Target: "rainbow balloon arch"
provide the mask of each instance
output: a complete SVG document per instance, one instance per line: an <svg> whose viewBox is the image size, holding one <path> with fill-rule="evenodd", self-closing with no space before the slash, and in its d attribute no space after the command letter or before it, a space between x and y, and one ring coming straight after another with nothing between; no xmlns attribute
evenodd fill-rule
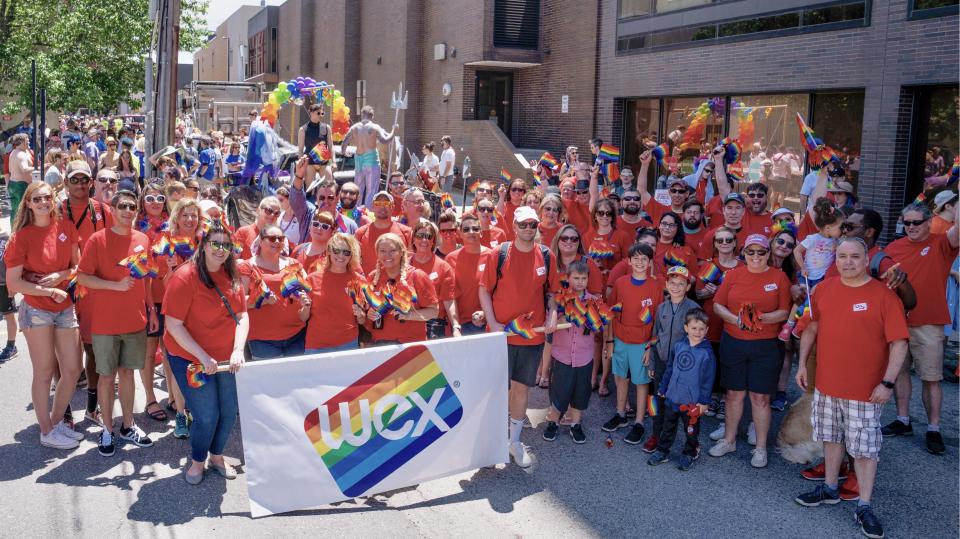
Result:
<svg viewBox="0 0 960 539"><path fill-rule="evenodd" d="M345 98L335 86L324 81L316 81L310 77L300 77L284 82L280 82L268 95L267 101L263 103L260 117L274 128L278 119L281 106L286 103L291 103L297 106L303 106L308 99L312 99L331 108L331 125L333 141L338 143L342 141L350 126L350 109L345 103Z"/></svg>

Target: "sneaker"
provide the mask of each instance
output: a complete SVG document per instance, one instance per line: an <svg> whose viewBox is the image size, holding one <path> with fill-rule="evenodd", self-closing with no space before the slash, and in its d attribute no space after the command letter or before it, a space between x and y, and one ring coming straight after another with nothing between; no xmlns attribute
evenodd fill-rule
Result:
<svg viewBox="0 0 960 539"><path fill-rule="evenodd" d="M770 405L772 410L776 411L781 412L785 410L787 406L787 397L786 392L778 391L775 396L772 400Z"/></svg>
<svg viewBox="0 0 960 539"><path fill-rule="evenodd" d="M4 363L9 360L16 358L18 354L18 351L15 345L9 345L4 347L0 353L0 363Z"/></svg>
<svg viewBox="0 0 960 539"><path fill-rule="evenodd" d="M825 461L819 464L801 471L801 476L805 479L813 481L823 481L825 478ZM839 471L838 479L841 480L847 479L848 469L848 465L845 460L841 465Z"/></svg>
<svg viewBox="0 0 960 539"><path fill-rule="evenodd" d="M800 495L795 498L795 502L806 507L816 507L822 504L828 504L833 505L842 501L837 493L829 493L825 485L818 485L813 491Z"/></svg>
<svg viewBox="0 0 960 539"><path fill-rule="evenodd" d="M40 434L40 443L42 446L56 449L72 449L78 447L79 443L78 441L67 437L62 434L59 429L55 427L46 435Z"/></svg>
<svg viewBox="0 0 960 539"><path fill-rule="evenodd" d="M859 486L857 478L855 474L851 473L848 479L847 479L839 486L839 496L841 500L848 501L855 501L859 500Z"/></svg>
<svg viewBox="0 0 960 539"><path fill-rule="evenodd" d="M558 424L553 421L549 421L546 426L544 430L542 435L543 439L549 441L553 441L556 439L559 428Z"/></svg>
<svg viewBox="0 0 960 539"><path fill-rule="evenodd" d="M747 439L749 445L753 446L757 446L757 439L756 430L754 422L749 423Z"/></svg>
<svg viewBox="0 0 960 539"><path fill-rule="evenodd" d="M646 453L653 453L656 449L659 442L659 438L655 435L651 435L643 445L642 450Z"/></svg>
<svg viewBox="0 0 960 539"><path fill-rule="evenodd" d="M884 532L879 520L873 512L871 507L868 505L857 508L855 515L856 521L860 524L862 533L867 537L873 539L882 539L884 536Z"/></svg>
<svg viewBox="0 0 960 539"><path fill-rule="evenodd" d="M765 448L761 448L757 447L751 451L752 455L751 461L751 465L756 468L762 468L766 467L768 463L767 451Z"/></svg>
<svg viewBox="0 0 960 539"><path fill-rule="evenodd" d="M725 418L725 401L721 400L718 405L717 410L715 416L716 418L721 420Z"/></svg>
<svg viewBox="0 0 960 539"><path fill-rule="evenodd" d="M625 443L629 444L634 445L640 444L644 436L645 430L642 424L638 423L634 423L630 431L624 439Z"/></svg>
<svg viewBox="0 0 960 539"><path fill-rule="evenodd" d="M629 423L628 419L624 416L618 415L620 414L615 414L611 419L602 425L602 430L606 432L614 432L619 429L628 425Z"/></svg>
<svg viewBox="0 0 960 539"><path fill-rule="evenodd" d="M722 440L725 436L725 424L720 422L720 425L713 431L709 434L709 438L714 441Z"/></svg>
<svg viewBox="0 0 960 539"><path fill-rule="evenodd" d="M882 427L881 431L883 436L888 437L892 437L904 435L912 435L913 433L912 424L905 424L896 418L895 420Z"/></svg>
<svg viewBox="0 0 960 539"><path fill-rule="evenodd" d="M709 417L715 417L720 401L717 397L713 397L707 411L704 414Z"/></svg>
<svg viewBox="0 0 960 539"><path fill-rule="evenodd" d="M174 437L180 439L185 439L189 437L188 416L182 412L178 412L175 417Z"/></svg>
<svg viewBox="0 0 960 539"><path fill-rule="evenodd" d="M65 423L61 421L53 428L56 430L63 436L70 439L78 441L83 440L84 434L76 431L71 428Z"/></svg>
<svg viewBox="0 0 960 539"><path fill-rule="evenodd" d="M647 460L647 464L651 466L656 466L669 461L669 453L665 451L660 450L656 450Z"/></svg>
<svg viewBox="0 0 960 539"><path fill-rule="evenodd" d="M532 465L532 458L526 446L519 442L509 444L509 454L517 465L522 468L526 468Z"/></svg>
<svg viewBox="0 0 960 539"><path fill-rule="evenodd" d="M720 439L717 443L712 446L708 452L710 456L717 457L721 457L725 455L736 451L736 442L731 443L726 441L725 439Z"/></svg>
<svg viewBox="0 0 960 539"><path fill-rule="evenodd" d="M784 342L789 342L790 340L792 331L794 326L788 322L783 324L783 325L778 335L778 339Z"/></svg>
<svg viewBox="0 0 960 539"><path fill-rule="evenodd" d="M105 457L113 456L115 452L115 440L113 435L104 428L101 432L98 443L98 450L99 454Z"/></svg>
<svg viewBox="0 0 960 539"><path fill-rule="evenodd" d="M938 431L927 431L926 436L926 446L929 453L936 455L941 455L945 453L945 447L941 433Z"/></svg>
<svg viewBox="0 0 960 539"><path fill-rule="evenodd" d="M690 470L695 460L699 459L699 448L697 448L697 452L693 455L682 454L678 463L677 468L681 471L686 471Z"/></svg>
<svg viewBox="0 0 960 539"><path fill-rule="evenodd" d="M146 433L135 424L128 428L121 427L119 437L123 440L128 441L140 447L149 447L153 445L153 441L148 437Z"/></svg>
<svg viewBox="0 0 960 539"><path fill-rule="evenodd" d="M574 442L578 444L582 444L586 442L586 437L581 424L577 423L578 424L573 424L570 428L570 435Z"/></svg>

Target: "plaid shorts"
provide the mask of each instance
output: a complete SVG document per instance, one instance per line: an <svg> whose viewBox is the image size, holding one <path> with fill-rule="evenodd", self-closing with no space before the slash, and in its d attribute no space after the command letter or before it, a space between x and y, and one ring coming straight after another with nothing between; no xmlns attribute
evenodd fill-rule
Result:
<svg viewBox="0 0 960 539"><path fill-rule="evenodd" d="M813 431L813 439L817 441L844 444L848 453L855 458L867 458L878 460L882 439L880 420L882 406L874 403L832 397L815 391L811 414Z"/></svg>

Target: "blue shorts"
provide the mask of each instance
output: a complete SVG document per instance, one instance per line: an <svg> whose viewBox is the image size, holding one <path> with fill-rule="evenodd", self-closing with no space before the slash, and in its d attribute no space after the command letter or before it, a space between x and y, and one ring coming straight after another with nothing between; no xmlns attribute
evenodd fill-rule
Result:
<svg viewBox="0 0 960 539"><path fill-rule="evenodd" d="M307 355L346 351L359 349L358 341L355 339L343 344L327 347L305 349L304 354Z"/></svg>
<svg viewBox="0 0 960 539"><path fill-rule="evenodd" d="M643 358L648 347L648 343L634 344L627 344L615 337L614 340L614 350L612 358L612 371L614 375L623 378L627 378L629 372L629 377L632 383L636 385L648 384L651 380L650 372L654 365L646 366L643 363Z"/></svg>

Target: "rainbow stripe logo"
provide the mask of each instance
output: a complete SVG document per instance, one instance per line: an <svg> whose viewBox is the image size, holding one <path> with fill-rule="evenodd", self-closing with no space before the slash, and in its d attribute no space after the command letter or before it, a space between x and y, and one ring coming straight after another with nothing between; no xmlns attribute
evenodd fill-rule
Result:
<svg viewBox="0 0 960 539"><path fill-rule="evenodd" d="M644 324L650 324L653 317L651 311L648 307L644 307L639 316L640 321Z"/></svg>
<svg viewBox="0 0 960 539"><path fill-rule="evenodd" d="M462 404L429 350L424 345L413 345L401 351L306 415L304 422L305 433L345 497L357 497L367 492L421 452L459 423L463 415Z"/></svg>

